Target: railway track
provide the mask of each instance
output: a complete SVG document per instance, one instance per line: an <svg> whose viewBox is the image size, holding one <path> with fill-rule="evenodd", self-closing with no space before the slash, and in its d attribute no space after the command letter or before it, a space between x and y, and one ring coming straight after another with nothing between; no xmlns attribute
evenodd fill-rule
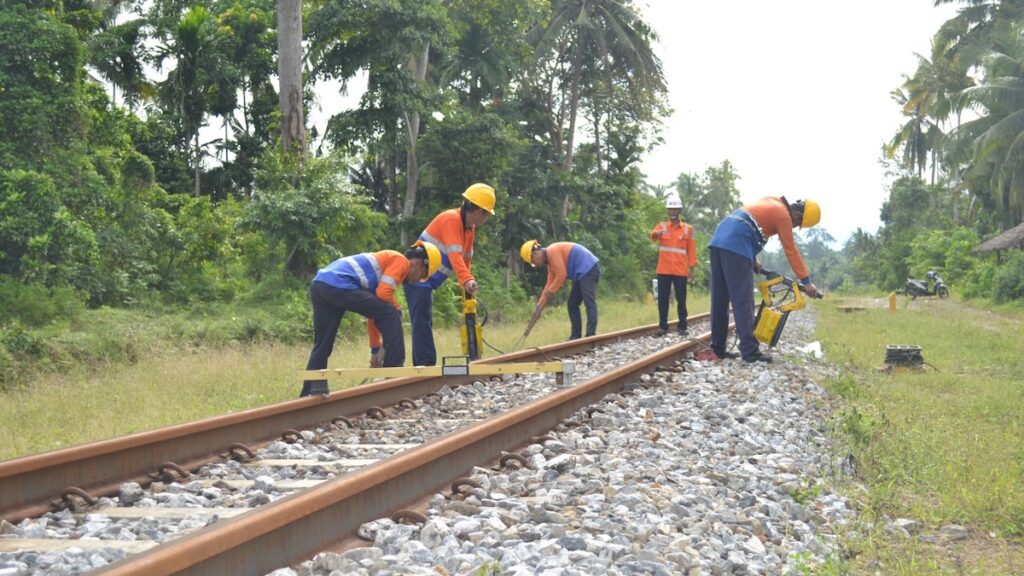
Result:
<svg viewBox="0 0 1024 576"><path fill-rule="evenodd" d="M117 536L116 528L98 527L100 517L128 519L158 515L179 523L177 528L124 547L134 555L102 571L108 574L189 574L262 573L294 563L338 542L339 536L354 533L362 523L386 515L400 505L410 504L450 483L454 476L486 461L515 459L502 453L524 444L571 415L645 373L685 357L701 344L696 339L668 345L664 339L648 338L656 352L641 360L622 359L620 369L583 381L588 375L578 374L576 386L555 391L549 375L546 385L539 376L528 386L520 379L486 384L489 393L507 384L506 400L471 412L464 410L474 386L454 387L473 380L465 377L395 379L336 392L325 398L306 398L254 410L0 463L0 489L5 496L0 513L11 522L53 511L54 506L68 509L52 518L58 522L83 524L70 510L84 503L92 505L92 529L101 531L100 538ZM648 326L491 358L486 363L548 359L594 350L612 341L650 336L657 327ZM161 507L145 506L135 513L124 507L125 499ZM290 469L290 479L274 479L271 469ZM101 546L110 540L77 540L81 546ZM140 553L163 539L171 542ZM706 316L691 319L695 328ZM179 531L193 533L171 540ZM120 502L102 499L117 495ZM256 486L259 496L247 491Z"/></svg>

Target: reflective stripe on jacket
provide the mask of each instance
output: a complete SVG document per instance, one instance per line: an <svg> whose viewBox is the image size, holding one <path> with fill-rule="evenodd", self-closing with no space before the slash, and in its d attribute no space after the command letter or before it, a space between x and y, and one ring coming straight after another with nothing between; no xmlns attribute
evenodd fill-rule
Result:
<svg viewBox="0 0 1024 576"><path fill-rule="evenodd" d="M401 253L391 250L384 250L372 253L363 253L338 259L318 271L313 281L321 282L340 289L363 289L374 293L376 297L399 308L395 295L397 285L403 283L409 271L409 260ZM381 336L373 321L368 319L367 328L371 347L379 347L381 343Z"/></svg>
<svg viewBox="0 0 1024 576"><path fill-rule="evenodd" d="M471 260L473 255L473 245L475 234L475 228L466 229L463 223L460 208L455 208L443 212L436 216L421 234L419 240L432 243L439 248L442 256L441 266L428 281L432 288L437 288L454 272L461 286L474 278L470 271Z"/></svg>
<svg viewBox="0 0 1024 576"><path fill-rule="evenodd" d="M659 256L656 274L680 276L688 276L690 267L696 266L697 260L697 250L693 227L685 223L681 222L674 224L669 220L658 224L650 233L650 239L659 241Z"/></svg>

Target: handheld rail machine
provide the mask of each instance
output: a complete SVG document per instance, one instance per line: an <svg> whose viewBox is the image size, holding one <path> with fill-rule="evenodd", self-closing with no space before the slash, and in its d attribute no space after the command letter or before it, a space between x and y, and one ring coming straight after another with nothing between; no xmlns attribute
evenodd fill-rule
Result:
<svg viewBox="0 0 1024 576"><path fill-rule="evenodd" d="M762 296L762 300L755 319L754 334L757 339L770 347L774 347L778 341L791 311L805 308L806 304L802 294L803 288L796 280L769 270L761 270L766 279L758 283L758 288Z"/></svg>
<svg viewBox="0 0 1024 576"><path fill-rule="evenodd" d="M471 360L478 360L481 356L481 343L483 342L482 329L482 324L477 323L477 304L478 302L474 296L463 292L462 311L463 317L463 321L460 332L463 355L468 357Z"/></svg>

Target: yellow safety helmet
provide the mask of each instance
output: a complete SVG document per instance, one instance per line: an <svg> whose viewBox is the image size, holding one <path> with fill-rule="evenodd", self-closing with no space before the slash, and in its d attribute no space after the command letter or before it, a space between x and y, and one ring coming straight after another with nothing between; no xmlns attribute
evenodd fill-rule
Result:
<svg viewBox="0 0 1024 576"><path fill-rule="evenodd" d="M820 222L821 212L819 204L811 200L805 200L803 202L803 212L801 224L801 228L809 228L814 226Z"/></svg>
<svg viewBox="0 0 1024 576"><path fill-rule="evenodd" d="M429 242L417 241L412 246L422 246L426 253L428 264L427 270L422 280L426 280L436 272L441 265L441 253L437 246Z"/></svg>
<svg viewBox="0 0 1024 576"><path fill-rule="evenodd" d="M463 194L464 198L475 205L485 210L492 215L494 215L494 208L496 201L495 191L491 186L481 183L475 183L468 187Z"/></svg>
<svg viewBox="0 0 1024 576"><path fill-rule="evenodd" d="M532 253L534 249L534 246L538 244L538 241L534 239L535 240L529 240L522 244L520 251L521 258L527 263L533 266L532 259Z"/></svg>

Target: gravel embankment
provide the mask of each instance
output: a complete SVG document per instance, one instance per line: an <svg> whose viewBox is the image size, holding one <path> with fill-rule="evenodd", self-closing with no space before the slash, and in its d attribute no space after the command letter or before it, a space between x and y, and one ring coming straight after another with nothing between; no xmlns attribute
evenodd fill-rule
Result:
<svg viewBox="0 0 1024 576"><path fill-rule="evenodd" d="M608 396L591 415L577 414L574 427L562 425L542 444L532 444L523 451L531 466L511 472L477 468L472 476L484 486L463 499L436 495L430 500L426 525L410 526L383 519L364 525L360 532L373 538L373 544L341 554L324 553L298 567L278 570L272 575L503 574L597 575L602 574L784 574L831 556L837 531L854 518L846 499L832 492L826 480L834 472L826 429L828 414L826 393L818 384L832 369L801 350L810 336L813 310L792 314L773 365L752 365L737 361L681 363L678 371L659 372L630 387L632 394ZM584 368L592 372L605 371L643 353L635 342L622 342L614 354L590 358Z"/></svg>

